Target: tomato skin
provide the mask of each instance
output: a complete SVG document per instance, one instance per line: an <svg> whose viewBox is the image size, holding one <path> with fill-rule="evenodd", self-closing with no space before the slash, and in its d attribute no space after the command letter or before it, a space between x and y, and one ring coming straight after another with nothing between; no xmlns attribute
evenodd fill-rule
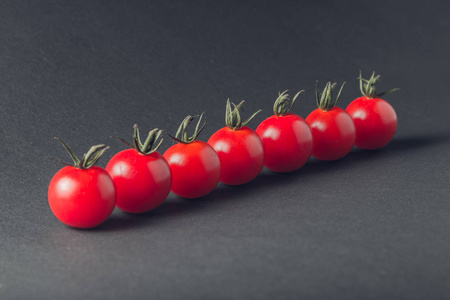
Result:
<svg viewBox="0 0 450 300"><path fill-rule="evenodd" d="M380 98L369 98L365 96L356 99L349 104L346 110L353 119L356 129L356 138L355 145L363 149L372 150L382 148L390 142L396 133L397 125L397 116L393 107L386 101Z"/></svg>
<svg viewBox="0 0 450 300"><path fill-rule="evenodd" d="M161 154L156 151L146 155L140 153L134 149L127 149L116 154L109 162L106 169L113 179L116 187L117 195L116 206L122 210L131 213L143 213L154 209L161 205L168 195L171 188L171 174L169 165Z"/></svg>
<svg viewBox="0 0 450 300"><path fill-rule="evenodd" d="M111 214L115 206L116 196L116 192L114 182L108 173L103 169L97 166L93 166L87 169L80 169L70 166L66 166L57 172L52 179L49 186L48 195L49 204L51 209L54 214L60 221L69 226L79 228L93 228L103 223Z"/></svg>
<svg viewBox="0 0 450 300"><path fill-rule="evenodd" d="M355 126L351 117L345 110L339 107L334 107L332 110L326 111L319 108L315 109L306 119L306 121L310 126L313 138L313 146L312 155L318 159L328 161L340 159L346 156L351 150L355 141Z"/></svg>
<svg viewBox="0 0 450 300"><path fill-rule="evenodd" d="M262 121L256 130L262 141L264 146L265 166L269 169L276 172L291 172L296 170L303 166L310 158L313 144L312 139L312 134L309 126L303 118L295 114L288 113L283 116L274 115Z"/></svg>
<svg viewBox="0 0 450 300"><path fill-rule="evenodd" d="M208 142L218 154L222 168L222 172L220 178L220 182L230 185L237 185L244 184L254 179L259 173L264 165L264 151L263 144L259 136L253 130L245 126L236 130L225 127L215 132L210 138Z"/></svg>
<svg viewBox="0 0 450 300"><path fill-rule="evenodd" d="M215 188L219 181L221 171L221 167L219 157L212 147L203 141L197 140L190 143L179 143L172 146L163 154L170 167L172 174L172 186L171 191L177 195L186 198L196 198L204 196L211 192Z"/></svg>

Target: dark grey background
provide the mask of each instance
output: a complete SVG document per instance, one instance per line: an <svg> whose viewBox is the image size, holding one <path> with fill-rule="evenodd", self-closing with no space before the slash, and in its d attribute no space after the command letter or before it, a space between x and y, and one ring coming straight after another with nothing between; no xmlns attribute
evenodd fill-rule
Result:
<svg viewBox="0 0 450 300"><path fill-rule="evenodd" d="M445 299L450 292L449 111L450 23L448 2L300 1L12 1L0 1L0 158L0 299L122 299L127 295L137 299ZM100 162L101 167L124 146L108 137L114 134L130 139L134 122L144 131L159 127L174 132L184 116L206 111L209 122L200 139L205 140L223 124L225 101L247 99L246 116L260 108L265 110L249 125L254 128L269 115L278 91L307 89L293 110L304 117L315 108L314 81L348 81L338 105L344 107L360 94L356 78L360 69L367 78L374 69L383 76L378 89L402 88L386 97L398 111L399 123L397 135L387 147L378 151L355 150L343 160L332 162L311 161L300 170L291 174L275 174L265 169L255 181L240 187L219 186L207 197L190 201L171 195L157 211L135 216L117 210L103 225L93 230L74 230L63 225L52 215L47 202L47 186L61 166L47 157L68 158L53 136L64 138L80 156L93 144L106 143L112 146ZM166 139L161 149L161 153L173 143Z"/></svg>

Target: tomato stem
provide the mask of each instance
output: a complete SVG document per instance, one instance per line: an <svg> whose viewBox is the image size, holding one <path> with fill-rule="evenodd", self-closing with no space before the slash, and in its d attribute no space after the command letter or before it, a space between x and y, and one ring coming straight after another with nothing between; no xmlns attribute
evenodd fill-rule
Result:
<svg viewBox="0 0 450 300"><path fill-rule="evenodd" d="M379 75L375 76L375 70L371 75L370 79L366 79L362 78L361 70L360 70L358 79L360 83L360 90L362 94L363 95L371 99L383 96L393 92L399 90L399 88L394 88L384 92L377 94L376 91L376 85L378 82L381 76Z"/></svg>
<svg viewBox="0 0 450 300"><path fill-rule="evenodd" d="M59 141L66 150L73 161L73 166L80 169L88 169L96 164L99 159L108 148L109 150L109 146L102 144L91 147L88 152L84 154L81 160L77 157L66 143L61 139L55 136L55 139ZM66 165L72 165L59 160L57 160Z"/></svg>
<svg viewBox="0 0 450 300"><path fill-rule="evenodd" d="M133 129L134 127L133 138L133 145L132 145L123 139L119 137L115 136L110 137L117 139L129 147L134 149L145 156L154 152L159 148L163 141L162 135L163 131L157 128L153 129L154 130L149 131L148 135L146 139L143 144L141 141L138 125L134 123ZM161 140L156 144L159 138Z"/></svg>
<svg viewBox="0 0 450 300"><path fill-rule="evenodd" d="M142 144L139 131L137 123L132 127L134 128L133 139L133 144L135 145L135 149L139 151L142 154L146 155L150 154L154 152L159 148L163 141L162 135L163 131L157 128L154 129L150 131L149 132L146 139ZM156 144L158 140L159 138L159 142Z"/></svg>
<svg viewBox="0 0 450 300"><path fill-rule="evenodd" d="M327 82L319 98L318 85L318 81L316 81L315 90L316 102L319 108L320 108L325 111L328 111L334 108L341 94L343 88L346 82L343 82L343 83L338 93L334 102L332 100L332 95L338 83L335 83Z"/></svg>
<svg viewBox="0 0 450 300"><path fill-rule="evenodd" d="M226 106L225 122L227 127L228 127L232 130L237 130L248 124L258 113L262 111L261 109L252 114L247 120L243 121L240 114L240 110L242 109L245 102L245 100L243 100L237 105L236 105L232 102L230 102L230 99L227 99ZM232 110L231 105L233 105L233 109Z"/></svg>
<svg viewBox="0 0 450 300"><path fill-rule="evenodd" d="M188 144L196 140L199 135L204 128L206 124L206 116L204 119L203 125L200 126L201 123L205 112L203 112L199 115L193 116L189 115L183 120L178 129L176 133L175 137L167 133L169 137L170 137L175 141L181 143ZM196 117L200 117L196 125L194 132L190 137L188 133L188 128L191 123ZM181 137L179 139L178 137L181 133Z"/></svg>
<svg viewBox="0 0 450 300"><path fill-rule="evenodd" d="M278 116L283 116L290 112L297 98L304 90L299 91L294 97L291 101L289 98L289 95L287 94L288 90L285 90L285 91L281 93L279 91L278 96L279 97L275 100L273 108L274 114Z"/></svg>
<svg viewBox="0 0 450 300"><path fill-rule="evenodd" d="M85 153L80 161L80 168L83 169L87 169L91 167L96 164L99 159L108 148L110 147L102 144L100 145L92 146L87 153Z"/></svg>

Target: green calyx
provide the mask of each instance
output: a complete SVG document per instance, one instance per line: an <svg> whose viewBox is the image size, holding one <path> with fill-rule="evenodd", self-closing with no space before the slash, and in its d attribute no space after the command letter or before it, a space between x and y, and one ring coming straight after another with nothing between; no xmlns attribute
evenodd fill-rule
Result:
<svg viewBox="0 0 450 300"><path fill-rule="evenodd" d="M377 94L376 91L376 85L379 80L381 76L379 75L375 76L375 72L373 72L370 78L371 79L366 79L362 78L361 72L360 70L360 74L358 78L357 78L360 82L360 89L362 94L368 98L375 98L383 96L393 92L397 90L399 90L399 88L390 89L390 90Z"/></svg>
<svg viewBox="0 0 450 300"><path fill-rule="evenodd" d="M340 89L334 102L332 100L332 95L338 83L334 83L328 82L325 86L322 93L321 94L319 99L319 95L318 88L317 86L318 82L316 81L315 93L316 99L317 104L319 108L325 111L329 111L333 109L335 106L339 98L343 88L345 84L345 81L342 85Z"/></svg>
<svg viewBox="0 0 450 300"><path fill-rule="evenodd" d="M227 98L226 109L225 122L227 127L228 127L232 130L237 130L248 124L258 113L262 111L263 110L259 110L251 115L247 120L243 121L240 114L240 110L241 110L246 100L242 100L237 106L233 103L228 99ZM233 105L233 109L232 110L231 105Z"/></svg>
<svg viewBox="0 0 450 300"><path fill-rule="evenodd" d="M294 97L291 101L289 98L289 95L287 94L288 90L283 91L285 92L279 93L279 94L277 99L275 100L273 108L274 114L277 116L283 116L290 112L297 98L304 90L299 91Z"/></svg>
<svg viewBox="0 0 450 300"><path fill-rule="evenodd" d="M135 150L144 155L150 154L154 152L159 148L163 141L162 134L163 130L156 128L150 131L146 139L142 144L139 131L137 123L132 127L134 128L133 139L133 146L123 139L119 137L112 136L112 138L116 138L131 148L135 149Z"/></svg>
<svg viewBox="0 0 450 300"><path fill-rule="evenodd" d="M206 116L204 119L203 125L200 126L201 122L203 118L204 112L199 116L198 115L194 116L188 115L182 122L179 127L176 133L175 137L174 137L169 134L167 135L177 142L181 143L188 144L196 140L198 136L204 128L206 124ZM194 132L190 137L188 133L188 128L191 123L196 117L199 117L198 121L195 128Z"/></svg>
<svg viewBox="0 0 450 300"><path fill-rule="evenodd" d="M88 169L96 164L99 159L108 148L110 147L103 144L92 146L87 153L84 154L81 160L76 156L64 141L57 137L54 138L59 141L66 150L73 161L73 165L59 160L62 163L68 166L73 166L79 169Z"/></svg>

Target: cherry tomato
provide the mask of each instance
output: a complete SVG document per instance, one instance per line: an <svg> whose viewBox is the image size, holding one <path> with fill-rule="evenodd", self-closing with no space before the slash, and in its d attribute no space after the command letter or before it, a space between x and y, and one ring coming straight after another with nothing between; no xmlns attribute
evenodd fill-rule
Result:
<svg viewBox="0 0 450 300"><path fill-rule="evenodd" d="M356 130L356 136L355 145L363 149L372 150L382 148L390 142L396 133L397 125L397 116L393 107L387 102L379 97L397 89L391 90L383 93L377 94L375 89L375 85L379 79L379 74L376 78L374 72L369 80L363 79L360 74L360 78L361 91L364 96L357 98L349 104L346 110L353 119Z"/></svg>
<svg viewBox="0 0 450 300"><path fill-rule="evenodd" d="M62 141L58 139L69 152L69 153L74 160L75 166L67 166L58 171L51 180L48 191L48 198L50 207L55 216L62 222L69 226L79 228L90 228L95 227L103 223L111 214L114 208L116 199L116 192L114 182L108 173L103 169L94 165L103 152L108 148L104 145L94 146L80 161Z"/></svg>
<svg viewBox="0 0 450 300"><path fill-rule="evenodd" d="M149 211L156 208L163 203L170 191L171 187L171 174L169 165L161 154L156 151L162 141L154 148L154 144L161 135L162 130L155 129L150 132L146 141L142 144L140 140L137 125L135 125L133 139L134 149L130 149L124 150L115 155L109 162L106 169L114 180L117 192L117 197L116 206L125 211L131 213L141 213ZM119 139L131 147L133 147L121 139Z"/></svg>
<svg viewBox="0 0 450 300"><path fill-rule="evenodd" d="M255 113L248 119L244 122L242 122L239 111L243 105L244 101L234 106L234 111L231 110L230 100L227 101L226 118L227 126L215 132L210 138L208 142L218 154L222 168L220 179L221 182L230 185L238 185L246 183L254 179L259 173L264 165L264 150L262 141L256 132L245 126L259 111Z"/></svg>
<svg viewBox="0 0 450 300"><path fill-rule="evenodd" d="M199 130L198 129L203 113L197 124L196 130L192 136L188 138L187 130L188 126L195 117L190 116L186 117L182 123L175 137L171 137L178 143L168 148L164 155L170 167L172 174L172 186L171 191L175 194L185 198L196 198L204 196L211 192L215 188L219 181L221 170L221 166L219 158L217 154L212 147L205 142L196 139L204 126ZM182 137L178 139L179 133L182 133Z"/></svg>
<svg viewBox="0 0 450 300"><path fill-rule="evenodd" d="M182 197L189 198L197 198L206 195L212 191L219 181L221 168L219 159L216 152L205 142L197 140L188 144L180 143L171 147L165 152L164 156L167 160L172 172L173 176L172 192Z"/></svg>
<svg viewBox="0 0 450 300"><path fill-rule="evenodd" d="M312 155L318 159L328 161L340 159L347 155L351 150L354 144L355 138L355 127L352 119L348 113L343 109L335 106L344 85L343 84L334 104L331 100L332 98L332 93L337 83L332 84L328 82L324 90L320 102L318 95L316 86L316 98L319 108L310 113L306 120L311 129L313 140L313 144Z"/></svg>
<svg viewBox="0 0 450 300"><path fill-rule="evenodd" d="M290 108L288 107L289 99L285 91L279 95L274 105L274 115L266 119L257 127L256 132L260 137L264 145L265 165L268 169L277 172L290 172L298 169L304 165L310 157L312 152L312 135L309 126L303 118L298 115L289 112L298 96L302 91L298 93L291 102Z"/></svg>

